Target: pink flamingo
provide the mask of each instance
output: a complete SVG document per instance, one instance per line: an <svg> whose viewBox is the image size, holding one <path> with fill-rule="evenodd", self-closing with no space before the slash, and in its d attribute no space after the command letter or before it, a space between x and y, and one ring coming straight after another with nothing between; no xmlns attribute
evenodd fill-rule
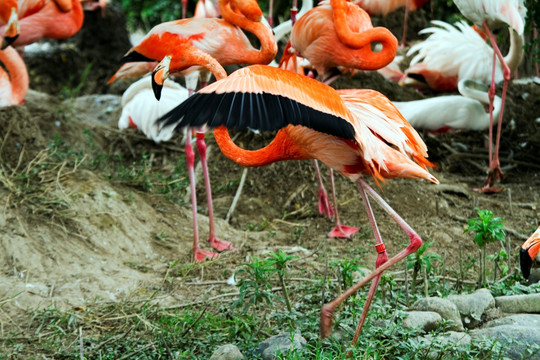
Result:
<svg viewBox="0 0 540 360"><path fill-rule="evenodd" d="M490 99L490 125L493 125L493 101L495 94L495 80L496 58L500 61L503 66L503 76L502 105L498 120L497 132L495 146L493 151L493 135L492 126L489 127L489 169L485 184L479 191L488 193L501 191L501 188L494 187L494 182L502 180L503 173L500 166L499 155L499 149L504 107L508 83L510 79L511 71L499 49L491 29L497 29L504 26L508 26L515 30L519 35L523 34L525 21L526 9L522 0L453 0L462 14L476 25L483 28L487 34L494 50L493 57L491 84L489 93Z"/></svg>
<svg viewBox="0 0 540 360"><path fill-rule="evenodd" d="M22 103L29 87L29 78L25 63L21 57L15 49L11 47L8 47L0 52L0 74L0 107L13 105L17 105Z"/></svg>

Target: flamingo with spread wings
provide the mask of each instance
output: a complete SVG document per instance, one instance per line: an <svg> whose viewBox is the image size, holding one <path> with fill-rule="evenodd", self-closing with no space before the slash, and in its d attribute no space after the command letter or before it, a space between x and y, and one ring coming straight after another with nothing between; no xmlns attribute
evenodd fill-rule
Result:
<svg viewBox="0 0 540 360"><path fill-rule="evenodd" d="M204 127L213 128L216 140L223 153L232 160L244 166L263 166L277 161L290 160L318 159L356 183L363 198L376 241L376 248L379 254L374 272L333 301L323 307L321 323L322 336L326 336L330 333L333 310L364 283L373 280L363 313L364 320L382 272L390 266L418 249L422 241L418 235L363 179L364 174L380 181L395 177L424 179L434 183L439 183L425 168L431 165L426 159L427 149L419 136L386 97L374 90L343 90L339 92L313 79L288 71L268 66L254 65L239 70L227 77L225 72L216 61L206 65L219 80L198 92L160 119L164 131ZM381 205L408 235L411 241L408 247L389 260L369 204L368 195ZM278 130L274 139L264 148L257 150L244 150L235 145L229 136L228 128L251 129L262 131ZM164 61L158 67L157 72L167 72L170 62ZM362 327L363 319L357 330L358 335Z"/></svg>

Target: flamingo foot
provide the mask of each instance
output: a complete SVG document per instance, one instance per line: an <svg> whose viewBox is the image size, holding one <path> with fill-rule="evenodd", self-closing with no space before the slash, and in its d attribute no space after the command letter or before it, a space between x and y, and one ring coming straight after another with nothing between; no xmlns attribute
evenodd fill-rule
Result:
<svg viewBox="0 0 540 360"><path fill-rule="evenodd" d="M193 257L195 262L202 262L207 259L212 259L218 256L219 254L215 252L212 252L204 250L200 248L196 248L193 253Z"/></svg>
<svg viewBox="0 0 540 360"><path fill-rule="evenodd" d="M344 225L340 224L337 224L328 234L329 237L333 238L333 237L350 239L351 236L359 231L359 229L357 228Z"/></svg>
<svg viewBox="0 0 540 360"><path fill-rule="evenodd" d="M332 219L334 215L334 211L330 205L327 192L326 191L324 187L320 187L318 191L318 204L319 214L327 216L328 219Z"/></svg>
<svg viewBox="0 0 540 360"><path fill-rule="evenodd" d="M227 241L223 241L214 236L211 236L208 240L209 243L212 247L213 248L219 252L221 252L227 250L237 251L237 249L233 246L231 242Z"/></svg>
<svg viewBox="0 0 540 360"><path fill-rule="evenodd" d="M493 185L497 182L501 182L503 177L503 172L498 161L491 164L485 183L483 187L474 189L476 191L482 193L489 194L498 193L505 189L501 187L496 187Z"/></svg>

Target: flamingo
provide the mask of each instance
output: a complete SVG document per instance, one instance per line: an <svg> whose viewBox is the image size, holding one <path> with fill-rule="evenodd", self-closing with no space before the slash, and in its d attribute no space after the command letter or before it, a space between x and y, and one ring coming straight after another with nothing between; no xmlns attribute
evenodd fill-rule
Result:
<svg viewBox="0 0 540 360"><path fill-rule="evenodd" d="M535 232L524 242L520 249L520 267L523 275L525 279L528 279L529 277L533 261L538 260L538 255L540 252L540 225Z"/></svg>
<svg viewBox="0 0 540 360"><path fill-rule="evenodd" d="M406 43L406 39L408 15L408 11L414 11L420 8L426 4L429 0L355 0L353 2L365 10L371 15L381 16L385 16L389 13L394 11L401 7L405 7L404 22L403 33L401 43L404 46Z"/></svg>
<svg viewBox="0 0 540 360"><path fill-rule="evenodd" d="M209 58L215 62L214 58L222 64L265 63L271 62L277 52L277 47L270 29L260 21L262 13L256 1L252 0L241 3L231 0L221 0L218 5L223 19L197 18L178 20L157 25L135 46L123 57L122 62L127 63L135 61L151 62L156 61L168 61L175 68L174 73L186 70L190 71L201 67L205 68ZM196 141L201 160L207 193L210 226L209 241L212 247L219 251L234 249L230 242L220 240L216 237L214 227L210 184L206 160L206 146L203 132L198 132ZM217 253L204 251L199 247L196 214L196 203L193 203L194 221L194 261L200 261L217 256ZM192 199L195 192L194 186L194 154L191 144L191 132L187 132L186 149L186 156L192 187ZM261 43L261 50L254 49L241 29L254 33L259 39ZM160 97L160 90L164 80L170 73L158 73L161 77L158 82L154 81L156 98ZM191 67L196 64L200 67ZM157 78L154 72L153 79ZM195 87L190 85L190 89Z"/></svg>
<svg viewBox="0 0 540 360"><path fill-rule="evenodd" d="M503 173L499 161L499 148L502 125L503 114L508 82L510 80L511 70L506 62L497 45L496 40L491 30L500 28L504 26L508 26L514 30L520 35L523 35L526 13L526 9L522 0L453 0L462 14L477 26L483 28L488 36L494 50L493 57L491 84L489 93L490 101L490 125L493 125L493 101L495 94L495 80L496 58L502 63L503 69L503 88L501 96L502 100L501 110L499 114L498 121L495 149L493 151L493 133L492 126L489 127L489 169L485 184L479 191L487 193L501 191L502 189L493 186L496 181L501 181Z"/></svg>
<svg viewBox="0 0 540 360"><path fill-rule="evenodd" d="M373 90L343 90L339 93L327 85L305 76L270 66L254 65L237 70L228 77L218 62L214 61L205 64L219 80L202 89L160 119L161 127L165 131L204 127L213 128L216 141L222 152L232 160L243 166L263 166L277 161L290 160L318 159L356 183L363 198L376 241L376 248L379 254L375 271L322 309L321 332L324 338L330 333L333 310L361 286L374 278L363 313L364 320L382 272L390 266L418 249L422 242L418 235L368 184L361 175L368 175L379 181L395 177L401 177L425 179L434 183L439 183L425 168L431 165L426 159L427 149L420 137L385 96ZM407 234L410 238L410 245L389 261L372 212L367 194L382 206ZM231 141L227 128L244 129L248 128L261 131L278 130L274 139L264 148L257 150L243 150ZM166 61L159 64L155 72L167 72L170 62Z"/></svg>
<svg viewBox="0 0 540 360"><path fill-rule="evenodd" d="M8 46L15 41L19 34L18 6L18 0L5 0L0 3L0 25L6 25L6 29L2 41L0 45L0 49L4 49Z"/></svg>
<svg viewBox="0 0 540 360"><path fill-rule="evenodd" d="M392 102L400 112L415 129L425 129L438 132L442 132L453 129L462 130L484 130L488 128L489 124L489 115L485 109L485 105L489 104L488 92L488 88L485 84L465 79L458 82L458 88L461 95L452 95L435 97L419 100L404 102ZM495 96L493 113L495 117L499 114L502 102L500 97Z"/></svg>
<svg viewBox="0 0 540 360"><path fill-rule="evenodd" d="M357 6L342 0L323 1L319 6L310 10L294 23L289 43L286 48L290 46L294 52L285 51L281 62L288 61L288 57L295 55L305 58L317 72L319 80L328 83L335 79L332 75L338 67L348 69L375 70L385 66L391 62L396 55L397 47L397 39L384 27L373 28L369 15ZM319 212L327 214L329 218L335 215L335 227L329 233L329 237L343 237L348 238L359 230L356 228L342 225L339 219L336 200L334 196L334 210L330 207L326 190L323 185L317 162L314 160L319 187ZM371 48L372 43L382 43L382 50L376 54ZM332 194L336 194L333 185L333 170L330 168L330 174Z"/></svg>
<svg viewBox="0 0 540 360"><path fill-rule="evenodd" d="M29 87L29 78L25 63L21 57L15 49L11 47L8 47L0 52L0 80L0 107L13 105L17 105L22 103Z"/></svg>
<svg viewBox="0 0 540 360"><path fill-rule="evenodd" d="M421 79L431 88L437 91L456 91L459 80L468 79L488 84L491 80L491 66L493 59L493 49L486 42L478 30L463 21L458 22L452 25L442 21L434 20L431 27L421 30L419 34L429 34L427 39L412 46L407 53L407 57L415 54L410 63L410 67L405 72L408 77L401 82L406 85L417 84L416 79ZM508 53L504 58L504 62L508 65L512 72L516 70L523 57L523 36L509 28L510 40L510 45ZM495 72L495 83L503 82L503 65L498 60Z"/></svg>
<svg viewBox="0 0 540 360"><path fill-rule="evenodd" d="M307 59L316 70L321 81L328 81L332 74L338 67L365 70L375 70L385 66L391 62L396 55L397 47L397 39L385 28L379 27L373 28L369 15L363 10L345 0L331 0L330 2L324 1L318 6L310 10L295 23L291 33L290 42L296 54ZM383 49L379 52L373 52L371 48L372 43L381 43Z"/></svg>
<svg viewBox="0 0 540 360"><path fill-rule="evenodd" d="M79 31L82 26L84 16L82 6L79 0L19 0L18 5L18 11L19 25L21 30L18 38L11 44L14 46L24 46L38 41L43 38L62 39L69 38ZM4 36L8 29L4 25L0 27L0 36Z"/></svg>

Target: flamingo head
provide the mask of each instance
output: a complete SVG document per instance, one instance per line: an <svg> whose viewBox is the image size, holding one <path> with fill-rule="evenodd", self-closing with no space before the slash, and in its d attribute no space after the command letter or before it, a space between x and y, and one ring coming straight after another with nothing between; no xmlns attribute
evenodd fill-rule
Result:
<svg viewBox="0 0 540 360"><path fill-rule="evenodd" d="M165 79L169 76L169 68L172 57L169 55L164 57L164 58L155 68L152 73L152 88L155 96L157 100L160 100L162 90Z"/></svg>
<svg viewBox="0 0 540 360"><path fill-rule="evenodd" d="M539 254L540 250L540 226L527 241L521 246L520 253L520 265L522 273L524 278L528 279L530 274L533 262Z"/></svg>
<svg viewBox="0 0 540 360"><path fill-rule="evenodd" d="M19 36L19 24L17 10L13 7L10 17L6 26L5 34L1 44L0 49L3 50L8 46L12 44Z"/></svg>

